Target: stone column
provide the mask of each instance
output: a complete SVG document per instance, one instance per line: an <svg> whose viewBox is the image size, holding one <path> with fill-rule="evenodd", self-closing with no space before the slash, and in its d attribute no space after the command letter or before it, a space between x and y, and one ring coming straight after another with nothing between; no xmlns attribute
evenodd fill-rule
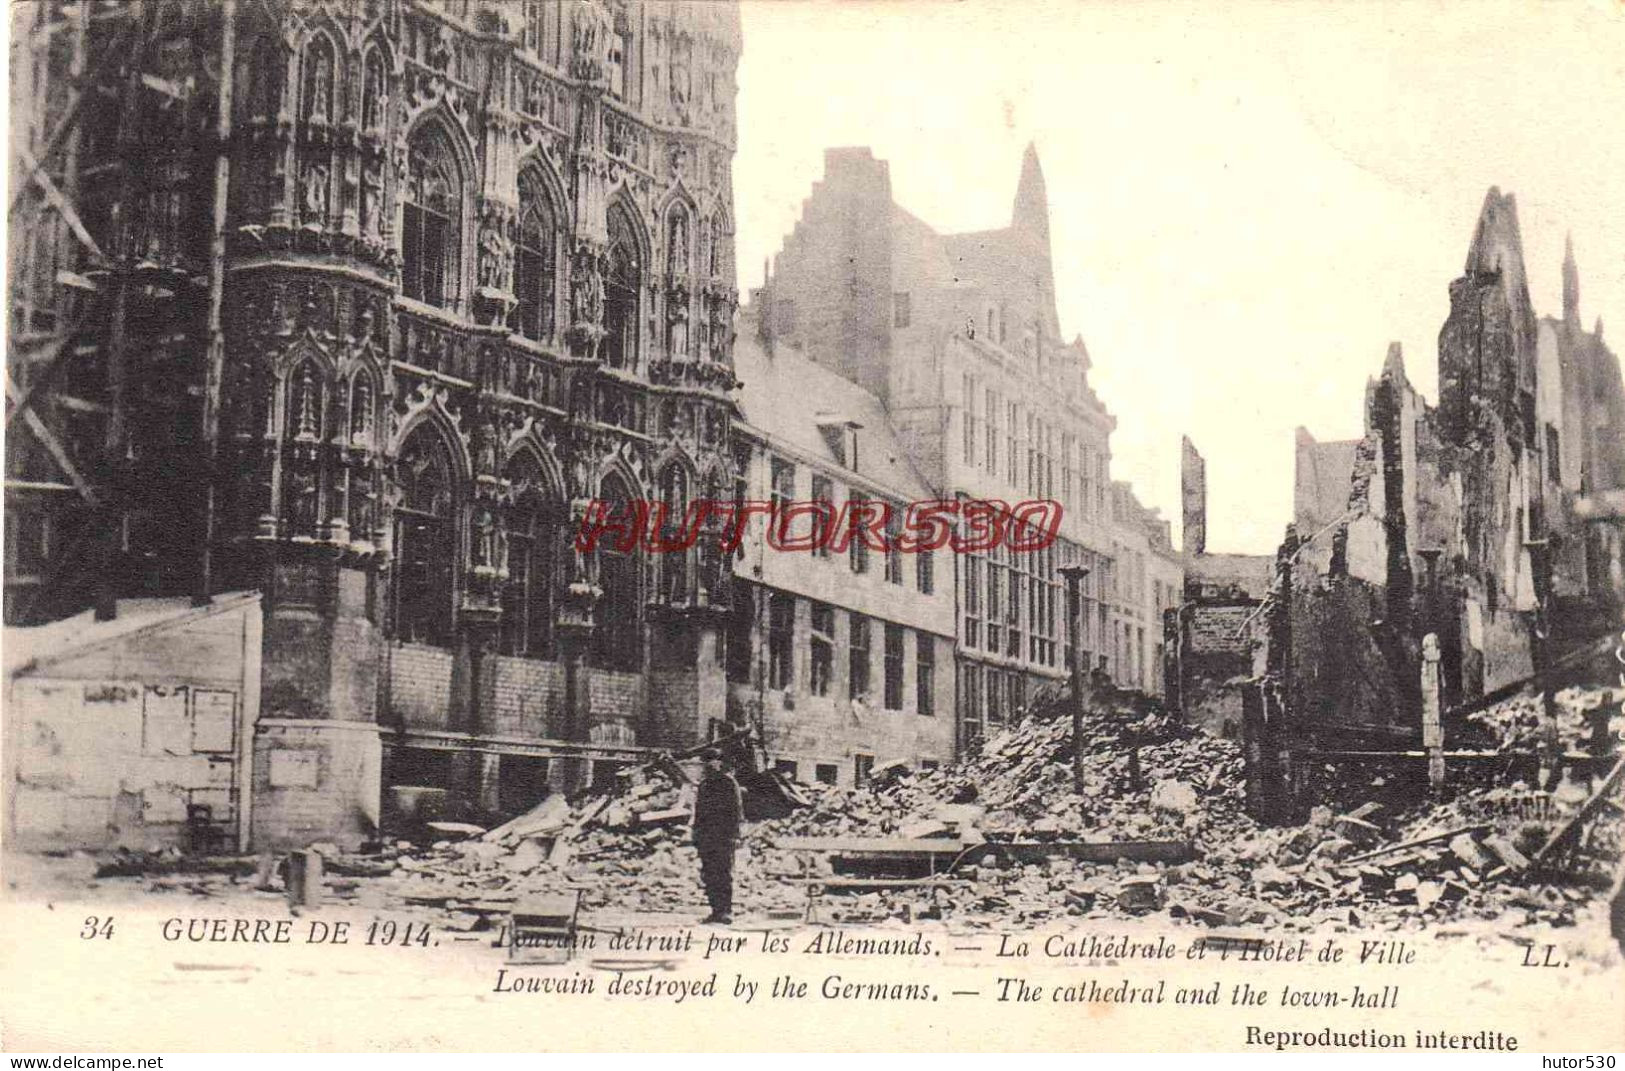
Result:
<svg viewBox="0 0 1625 1071"><path fill-rule="evenodd" d="M496 650L501 614L486 608L472 608L464 606L463 627L458 659L454 669L453 694L454 716L461 714L453 726L477 739L492 735L495 728L495 712L492 708L491 656ZM469 749L459 761L458 774L465 802L477 812L495 812L498 807L499 756Z"/></svg>
<svg viewBox="0 0 1625 1071"><path fill-rule="evenodd" d="M583 745L587 742L591 716L586 660L595 629L597 604L602 591L586 578L586 560L577 552L576 577L566 590L562 599L556 633L559 652L565 675L565 711L562 737L570 743ZM549 763L548 780L554 791L565 792L574 791L586 785L588 778L587 762L579 753L554 757ZM571 505L578 519L587 506L586 500L578 500Z"/></svg>
<svg viewBox="0 0 1625 1071"><path fill-rule="evenodd" d="M1431 791L1437 791L1442 788L1445 779L1444 738L1441 716L1440 691L1440 653L1437 635L1429 632L1422 640L1421 699L1422 735L1423 746L1428 755L1428 778Z"/></svg>

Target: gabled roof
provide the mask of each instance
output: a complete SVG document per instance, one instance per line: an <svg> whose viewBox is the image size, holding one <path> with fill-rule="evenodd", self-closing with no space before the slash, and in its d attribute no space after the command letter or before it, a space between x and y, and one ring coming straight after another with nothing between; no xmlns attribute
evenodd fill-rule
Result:
<svg viewBox="0 0 1625 1071"><path fill-rule="evenodd" d="M33 672L56 662L143 632L236 609L259 601L261 595L256 591L221 594L205 606L195 606L189 597L139 598L118 600L113 620L97 621L92 610L42 625L26 627L6 627L3 636L5 673L9 677Z"/></svg>
<svg viewBox="0 0 1625 1071"><path fill-rule="evenodd" d="M735 343L734 370L742 384L737 400L744 422L767 442L834 470L848 472L879 489L911 500L933 498L934 493L916 471L878 398L860 386L782 346L770 358L750 332L742 331ZM825 429L838 422L855 422L858 447L856 469L845 463Z"/></svg>

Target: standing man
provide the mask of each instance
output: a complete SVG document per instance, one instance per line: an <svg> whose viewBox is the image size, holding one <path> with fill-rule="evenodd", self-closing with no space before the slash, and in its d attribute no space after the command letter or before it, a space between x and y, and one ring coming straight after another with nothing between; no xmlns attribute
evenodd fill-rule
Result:
<svg viewBox="0 0 1625 1071"><path fill-rule="evenodd" d="M704 923L731 924L733 866L742 818L741 794L738 784L722 767L720 751L709 749L702 754L705 772L697 788L692 826L692 839L700 857L701 878L711 910Z"/></svg>

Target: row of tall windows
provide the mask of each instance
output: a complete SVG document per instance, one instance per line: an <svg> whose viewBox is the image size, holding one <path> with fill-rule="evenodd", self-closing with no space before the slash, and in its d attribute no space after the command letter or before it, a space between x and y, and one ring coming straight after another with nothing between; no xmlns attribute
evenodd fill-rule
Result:
<svg viewBox="0 0 1625 1071"><path fill-rule="evenodd" d="M885 710L905 710L906 664L911 652L915 662L914 712L925 715L935 714L935 639L932 635L851 611L846 613L846 695L848 699L869 701L877 697ZM838 648L835 607L821 601L809 600L806 635L807 687L813 696L832 696L836 686L835 667ZM794 688L797 644L796 596L775 592L768 597L767 685L775 690ZM875 663L877 645L880 659L878 676Z"/></svg>

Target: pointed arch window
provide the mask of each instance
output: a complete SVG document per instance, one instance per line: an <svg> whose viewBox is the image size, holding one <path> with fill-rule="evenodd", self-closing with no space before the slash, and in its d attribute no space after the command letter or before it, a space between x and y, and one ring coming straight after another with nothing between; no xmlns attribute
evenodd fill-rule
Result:
<svg viewBox="0 0 1625 1071"><path fill-rule="evenodd" d="M375 472L370 456L375 443L374 418L375 391L372 374L362 369L352 377L349 406L349 443L353 449L364 452L363 458L349 466L348 522L350 539L355 542L371 542L374 537L375 513Z"/></svg>
<svg viewBox="0 0 1625 1071"><path fill-rule="evenodd" d="M374 47L368 52L364 65L362 105L362 129L364 133L381 134L386 124L388 97L387 71L381 48Z"/></svg>
<svg viewBox="0 0 1625 1071"><path fill-rule="evenodd" d="M689 496L689 480L686 470L675 461L667 466L660 476L661 539L668 548L682 543L685 532ZM680 551L667 551L658 555L661 574L661 593L670 603L679 604L687 602L689 597L689 555L693 552L690 548Z"/></svg>
<svg viewBox="0 0 1625 1071"><path fill-rule="evenodd" d="M719 278L724 275L726 266L726 234L724 222L720 214L710 220L709 232L707 272L711 278Z"/></svg>
<svg viewBox="0 0 1625 1071"><path fill-rule="evenodd" d="M530 339L545 341L553 336L557 283L556 259L557 219L552 200L541 177L532 169L521 173L519 182L520 208L519 240L515 254L515 285L519 333Z"/></svg>
<svg viewBox="0 0 1625 1071"><path fill-rule="evenodd" d="M433 125L413 138L408 155L408 172L403 208L402 268L404 296L448 309L455 304L460 260L460 229L463 199L462 176L445 133Z"/></svg>
<svg viewBox="0 0 1625 1071"><path fill-rule="evenodd" d="M726 564L727 556L720 544L724 529L720 515L710 511L698 538L697 589L703 599L714 604L725 604L729 596L729 575ZM714 468L704 478L702 492L704 501L718 503L728 501L727 480L721 468Z"/></svg>
<svg viewBox="0 0 1625 1071"><path fill-rule="evenodd" d="M326 125L334 120L334 99L335 69L333 48L325 36L317 35L309 43L305 52L303 66L303 85L301 97L301 118L308 124Z"/></svg>
<svg viewBox="0 0 1625 1071"><path fill-rule="evenodd" d="M395 575L392 596L392 620L395 637L404 641L448 645L451 639L453 611L453 566L455 551L455 503L452 461L446 444L436 431L423 425L413 432L400 451L395 471L402 496L395 512Z"/></svg>
<svg viewBox="0 0 1625 1071"><path fill-rule="evenodd" d="M623 206L615 205L610 210L608 222L609 242L606 277L604 281L604 328L603 351L605 362L613 367L632 369L637 367L640 337L639 304L643 278L639 245L633 223Z"/></svg>
<svg viewBox="0 0 1625 1071"><path fill-rule="evenodd" d="M300 362L289 375L285 390L284 430L283 439L285 449L281 482L285 528L287 534L296 537L314 538L318 535L324 396L324 384L321 372L313 360L307 359Z"/></svg>
<svg viewBox="0 0 1625 1071"><path fill-rule="evenodd" d="M544 55L545 18L547 7L545 0L525 0L524 9L524 24L522 34L522 46L539 57Z"/></svg>
<svg viewBox="0 0 1625 1071"><path fill-rule="evenodd" d="M667 235L668 274L675 276L685 275L689 272L691 250L690 245L690 228L688 210L681 205L676 205L668 216Z"/></svg>
<svg viewBox="0 0 1625 1071"><path fill-rule="evenodd" d="M614 546L614 540L601 540L596 551L598 585L602 593L598 604L597 625L594 635L594 663L603 668L625 671L637 671L642 666L642 638L641 557L636 548L623 552ZM636 496L621 479L612 475L604 480L599 497L608 504L612 518L623 516L634 509Z"/></svg>
<svg viewBox="0 0 1625 1071"><path fill-rule="evenodd" d="M514 462L507 475L514 487L514 502L506 517L507 553L507 577L502 598L501 652L506 655L548 658L554 655L555 602L560 576L566 529L561 501L546 491L534 463Z"/></svg>
<svg viewBox="0 0 1625 1071"><path fill-rule="evenodd" d="M284 53L279 43L269 36L259 38L251 50L249 62L241 68L241 80L238 90L247 118L262 121L274 121L280 112L285 66Z"/></svg>

